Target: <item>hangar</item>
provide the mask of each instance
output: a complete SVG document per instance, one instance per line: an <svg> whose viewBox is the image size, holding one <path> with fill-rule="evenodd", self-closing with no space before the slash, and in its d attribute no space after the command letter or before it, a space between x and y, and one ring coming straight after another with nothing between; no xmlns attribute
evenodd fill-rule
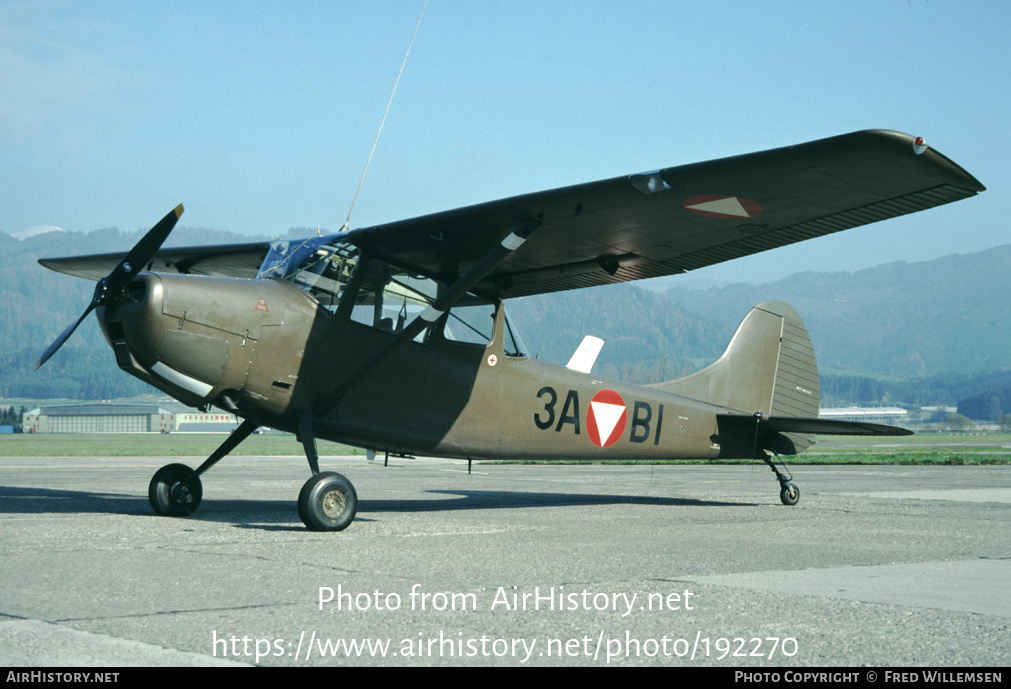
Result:
<svg viewBox="0 0 1011 689"><path fill-rule="evenodd" d="M112 403L103 402L47 406L34 409L26 413L23 418L24 433L127 433L193 431L224 432L233 431L238 422L233 415L225 413L177 413L155 405Z"/></svg>
<svg viewBox="0 0 1011 689"><path fill-rule="evenodd" d="M909 417L907 410L899 407L847 407L843 408L821 408L818 416L822 418L894 424L902 426L904 422L908 423Z"/></svg>

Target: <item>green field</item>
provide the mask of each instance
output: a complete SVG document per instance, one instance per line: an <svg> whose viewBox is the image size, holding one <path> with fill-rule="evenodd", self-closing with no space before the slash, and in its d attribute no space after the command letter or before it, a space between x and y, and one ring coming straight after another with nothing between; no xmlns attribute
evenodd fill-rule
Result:
<svg viewBox="0 0 1011 689"><path fill-rule="evenodd" d="M0 456L13 457L27 457L162 456L171 457L180 456L207 457L227 438L225 433L175 433L167 434L145 433L127 434L17 434L0 436ZM233 453L243 456L303 456L302 446L292 434L268 433L251 435ZM320 455L364 454L363 450L322 440L317 443Z"/></svg>
<svg viewBox="0 0 1011 689"><path fill-rule="evenodd" d="M973 465L1011 464L1011 433L923 433L910 436L870 439L866 437L832 437L820 438L818 443L807 452L797 457L787 458L790 464L818 464Z"/></svg>
<svg viewBox="0 0 1011 689"><path fill-rule="evenodd" d="M927 434L881 439L831 437L822 439L807 453L785 459L791 464L931 464L943 465L966 464L1011 464L1011 433L989 434ZM125 456L206 457L224 441L226 434L206 433L174 433L168 434L18 434L0 436L0 457L62 457ZM303 456L302 445L291 434L269 433L254 435L245 440L233 454L244 456ZM364 454L363 450L327 441L318 441L320 455Z"/></svg>

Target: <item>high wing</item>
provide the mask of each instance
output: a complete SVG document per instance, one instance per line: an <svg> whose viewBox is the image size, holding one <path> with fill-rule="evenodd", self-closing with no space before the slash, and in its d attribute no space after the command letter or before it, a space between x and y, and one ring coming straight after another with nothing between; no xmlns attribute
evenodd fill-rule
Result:
<svg viewBox="0 0 1011 689"><path fill-rule="evenodd" d="M269 242L161 249L141 270L150 272L191 274L254 278L269 249ZM39 263L49 269L77 277L99 280L107 275L123 257L123 252L72 257L39 259Z"/></svg>
<svg viewBox="0 0 1011 689"><path fill-rule="evenodd" d="M486 296L508 298L681 273L731 259L974 196L986 188L962 168L910 135L884 130L868 130L778 149L675 167L509 198L391 223L352 230L344 237L371 255L450 284L475 265L518 227L539 224L527 241L492 270L474 289ZM266 242L237 245L164 249L144 269L148 271L254 277L269 247ZM122 257L119 253L39 260L47 268L91 279L101 279Z"/></svg>
<svg viewBox="0 0 1011 689"><path fill-rule="evenodd" d="M480 282L476 290L488 296L507 298L675 274L846 229L964 199L986 188L959 166L908 134L873 129L788 147L540 192L352 231L347 238L377 257L449 283L476 263L514 229L532 219L540 224L527 241Z"/></svg>

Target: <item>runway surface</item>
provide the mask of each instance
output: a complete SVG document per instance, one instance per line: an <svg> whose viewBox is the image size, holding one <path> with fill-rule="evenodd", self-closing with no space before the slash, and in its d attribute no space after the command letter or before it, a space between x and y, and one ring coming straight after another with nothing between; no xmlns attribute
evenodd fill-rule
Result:
<svg viewBox="0 0 1011 689"><path fill-rule="evenodd" d="M296 515L295 500L309 472L302 458L229 457L203 477L204 503L192 518L154 517L147 500L148 480L158 467L178 459L89 458L0 459L0 666L88 666L258 664L269 666L362 665L641 665L794 666L853 665L1007 666L1011 657L1011 467L800 467L793 470L802 498L795 508L780 505L777 482L765 466L528 466L467 464L428 460L393 460L387 469L358 458L322 458L323 468L347 474L361 498L357 520L343 533L308 533Z"/></svg>

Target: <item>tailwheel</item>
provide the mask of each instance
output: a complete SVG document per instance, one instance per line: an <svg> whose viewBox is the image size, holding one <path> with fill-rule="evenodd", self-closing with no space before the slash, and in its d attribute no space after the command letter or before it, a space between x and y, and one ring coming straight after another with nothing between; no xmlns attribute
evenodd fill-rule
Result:
<svg viewBox="0 0 1011 689"><path fill-rule="evenodd" d="M775 474L781 488L780 497L782 504L788 506L792 506L798 503L800 495L800 491L792 482L793 477L791 473L784 463L782 472L778 469L770 456L766 455L762 458ZM775 455L777 461L781 461L778 455Z"/></svg>
<svg viewBox="0 0 1011 689"><path fill-rule="evenodd" d="M167 516L186 516L192 514L199 507L202 497L202 485L199 477L193 469L183 464L176 463L165 466L156 472L152 478L149 487L149 500L156 514Z"/></svg>
<svg viewBox="0 0 1011 689"><path fill-rule="evenodd" d="M300 493L298 501L298 513L306 527L314 531L342 531L350 525L357 513L357 494L351 482L341 474L333 472L324 472L316 474L305 483Z"/></svg>
<svg viewBox="0 0 1011 689"><path fill-rule="evenodd" d="M790 482L784 482L782 486L780 495L781 501L784 505L790 506L795 505L799 501L800 493L798 488Z"/></svg>

